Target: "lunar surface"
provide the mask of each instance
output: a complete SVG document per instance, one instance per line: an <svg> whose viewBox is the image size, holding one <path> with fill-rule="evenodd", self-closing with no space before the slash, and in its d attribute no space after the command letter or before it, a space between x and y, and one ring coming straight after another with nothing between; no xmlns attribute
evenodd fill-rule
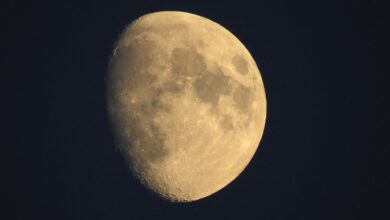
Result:
<svg viewBox="0 0 390 220"><path fill-rule="evenodd" d="M108 110L116 145L128 163L133 174L148 188L162 197L171 201L182 202L194 201L208 196L220 190L236 178L249 163L258 147L264 128L266 116L266 100L264 88L260 73L253 58L245 47L234 35L218 24L203 17L188 13L167 11L148 14L141 17L128 26L119 37L110 59L107 81L107 90Z"/></svg>

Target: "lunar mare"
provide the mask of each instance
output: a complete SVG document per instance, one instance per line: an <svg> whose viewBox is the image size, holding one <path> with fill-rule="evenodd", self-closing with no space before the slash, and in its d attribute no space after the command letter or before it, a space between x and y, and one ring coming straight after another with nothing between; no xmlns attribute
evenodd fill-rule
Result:
<svg viewBox="0 0 390 220"><path fill-rule="evenodd" d="M163 197L172 201L183 202L198 200L214 193L226 186L240 174L251 160L259 144L264 128L266 116L266 100L264 88L260 73L253 58L243 44L231 33L215 22L193 14L182 12L158 12L142 16L126 28L117 41L110 60L107 81L107 92L108 110L116 145L128 163L133 173L145 186Z"/></svg>

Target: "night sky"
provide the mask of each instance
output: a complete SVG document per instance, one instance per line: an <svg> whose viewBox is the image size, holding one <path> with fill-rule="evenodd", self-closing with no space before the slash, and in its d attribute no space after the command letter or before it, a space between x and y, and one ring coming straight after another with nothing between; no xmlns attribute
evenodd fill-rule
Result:
<svg viewBox="0 0 390 220"><path fill-rule="evenodd" d="M390 55L386 49L389 38L389 4L378 1L262 1L247 3L243 1L222 2L210 1L100 1L2 1L0 9L1 23L1 107L2 111L1 132L1 197L0 219L94 219L215 219L314 220L390 219L390 187L388 102L390 97L384 93L389 81L389 62L385 57ZM115 149L107 117L105 93L105 80L108 59L119 34L127 24L143 14L162 10L176 10L190 12L209 18L225 27L241 40L251 53L260 69L266 90L268 105L266 128L259 148L250 164L239 177L220 192L199 201L186 204L175 204L161 199L147 190L133 178L120 154Z"/></svg>

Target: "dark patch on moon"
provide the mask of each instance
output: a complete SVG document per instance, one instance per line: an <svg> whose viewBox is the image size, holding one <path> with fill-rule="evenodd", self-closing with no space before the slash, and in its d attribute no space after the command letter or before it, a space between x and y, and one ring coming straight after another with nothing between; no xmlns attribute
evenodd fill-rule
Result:
<svg viewBox="0 0 390 220"><path fill-rule="evenodd" d="M236 70L240 73L244 75L246 75L248 72L248 63L242 56L236 55L232 58L232 60L233 64Z"/></svg>
<svg viewBox="0 0 390 220"><path fill-rule="evenodd" d="M198 79L194 81L193 86L194 89L197 95L201 100L202 101L210 104L214 107L218 106L218 102L220 95L226 95L230 93L230 86L229 88L230 77L227 76L222 73L222 71L218 71L218 72L214 74L214 73L207 72L203 75L201 75Z"/></svg>
<svg viewBox="0 0 390 220"><path fill-rule="evenodd" d="M149 107L153 110L150 115L146 115L148 116L146 117L153 118L157 112L161 111L165 112L169 112L172 110L172 106L163 102L161 98L166 92L171 92L165 88L150 88L154 90L154 94L151 99Z"/></svg>
<svg viewBox="0 0 390 220"><path fill-rule="evenodd" d="M225 131L229 131L233 129L234 127L233 121L232 117L227 115L223 115L220 120L220 124L221 128L225 130Z"/></svg>
<svg viewBox="0 0 390 220"><path fill-rule="evenodd" d="M179 75L191 76L195 76L205 71L206 69L205 60L204 62L204 57L200 54L193 48L174 48L171 55L172 69L173 73Z"/></svg>
<svg viewBox="0 0 390 220"><path fill-rule="evenodd" d="M153 98L151 102L151 105L150 105L152 109L154 109L153 115L159 111L162 111L167 113L171 111L172 110L172 106L168 104L164 103L158 98ZM151 117L153 117L152 115Z"/></svg>
<svg viewBox="0 0 390 220"><path fill-rule="evenodd" d="M238 84L238 88L236 88L234 93L233 95L233 99L238 109L245 113L249 112L250 111L249 108L254 99L254 95L252 89L248 87Z"/></svg>
<svg viewBox="0 0 390 220"><path fill-rule="evenodd" d="M162 88L164 88L164 91L174 93L179 93L183 91L184 87L184 83L180 81L182 77L178 77L178 79L176 80L170 80L163 85Z"/></svg>

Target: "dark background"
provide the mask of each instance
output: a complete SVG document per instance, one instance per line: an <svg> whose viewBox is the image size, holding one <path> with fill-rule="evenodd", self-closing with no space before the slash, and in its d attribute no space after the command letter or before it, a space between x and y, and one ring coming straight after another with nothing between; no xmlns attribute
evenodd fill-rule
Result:
<svg viewBox="0 0 390 220"><path fill-rule="evenodd" d="M390 181L389 150L388 97L385 93L389 80L387 43L389 39L389 5L382 1L266 1L235 1L231 3L211 1L102 1L11 1L1 3L1 108L4 112L1 118L1 201L1 219L225 219L337 219L390 219ZM159 10L181 10L207 17L226 27L245 44L255 59L262 73L268 100L268 115L265 132L259 149L250 164L236 180L221 191L200 201L187 204L177 204L164 201L142 187L131 175L124 161L115 149L107 120L105 93L105 77L108 59L118 35L127 24L141 15Z"/></svg>

